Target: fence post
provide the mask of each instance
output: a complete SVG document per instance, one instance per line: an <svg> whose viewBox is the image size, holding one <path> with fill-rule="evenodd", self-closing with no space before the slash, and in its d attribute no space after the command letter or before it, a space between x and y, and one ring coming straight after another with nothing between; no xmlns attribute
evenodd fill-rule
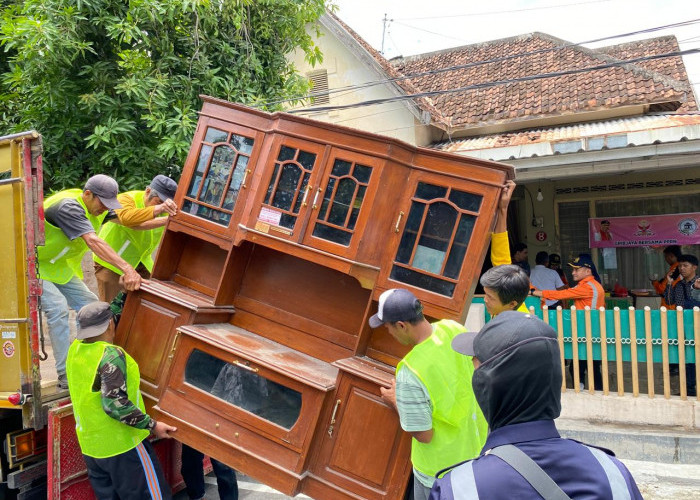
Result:
<svg viewBox="0 0 700 500"><path fill-rule="evenodd" d="M670 374L669 369L668 346L668 340L667 309L661 306L660 310L662 345L662 356L663 384L664 396L666 399L670 399Z"/></svg>
<svg viewBox="0 0 700 500"><path fill-rule="evenodd" d="M651 311L649 306L645 306L644 311L645 334L646 346L646 356L647 360L646 365L647 369L648 391L649 398L654 398L655 396L654 378L653 355L653 350L651 326Z"/></svg>
<svg viewBox="0 0 700 500"><path fill-rule="evenodd" d="M556 313L558 339L560 350L561 367L562 375L562 392L566 392L566 372L565 363L564 340L563 317L563 310L561 306L557 306Z"/></svg>
<svg viewBox="0 0 700 500"><path fill-rule="evenodd" d="M606 319L606 311L604 307L600 307L599 310L600 335L601 343L601 357L603 385L603 395L609 395L609 381L608 379L609 375L607 351Z"/></svg>
<svg viewBox="0 0 700 500"><path fill-rule="evenodd" d="M695 360L696 382L696 399L700 402L700 393L697 389L697 380L700 379L700 344L699 340L700 334L700 308L696 306L693 309L693 328L694 336L693 343L694 341Z"/></svg>
<svg viewBox="0 0 700 500"><path fill-rule="evenodd" d="M635 312L635 308L630 306L629 309L629 327L631 351L632 387L633 385L633 396L638 398L639 392L639 376L638 371L637 348L636 321Z"/></svg>
<svg viewBox="0 0 700 500"><path fill-rule="evenodd" d="M574 390L576 393L580 392L580 376L579 369L578 346L578 336L576 307L571 305L571 328L572 350L573 381Z"/></svg>
<svg viewBox="0 0 700 500"><path fill-rule="evenodd" d="M586 347L587 361L586 359L587 371L588 389L589 393L594 394L595 391L594 384L593 349L592 343L591 320L591 310L589 306L585 306L585 311L584 315L585 323Z"/></svg>
<svg viewBox="0 0 700 500"><path fill-rule="evenodd" d="M614 324L616 348L616 362L618 395L623 397L624 393L623 365L622 358L621 330L620 311L619 307L614 307Z"/></svg>
<svg viewBox="0 0 700 500"><path fill-rule="evenodd" d="M684 334L684 321L683 308L677 306L676 310L677 316L677 331L678 353L679 384L680 394L680 398L683 400L687 400L686 369L684 346L685 341Z"/></svg>

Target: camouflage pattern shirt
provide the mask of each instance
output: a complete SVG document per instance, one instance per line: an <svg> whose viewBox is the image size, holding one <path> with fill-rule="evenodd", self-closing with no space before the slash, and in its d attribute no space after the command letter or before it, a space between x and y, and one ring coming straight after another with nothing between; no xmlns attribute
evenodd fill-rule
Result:
<svg viewBox="0 0 700 500"><path fill-rule="evenodd" d="M114 346L106 346L93 385L93 391L101 391L101 400L103 409L108 415L124 424L137 428L153 430L156 421L140 410L128 397L126 383L126 361L123 351Z"/></svg>

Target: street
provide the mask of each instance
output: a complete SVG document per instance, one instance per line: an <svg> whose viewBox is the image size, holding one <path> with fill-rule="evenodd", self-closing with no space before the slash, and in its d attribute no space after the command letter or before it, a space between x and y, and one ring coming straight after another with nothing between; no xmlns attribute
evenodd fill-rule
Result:
<svg viewBox="0 0 700 500"><path fill-rule="evenodd" d="M239 489L239 498L242 500L280 500L292 498L302 499L309 498L305 495L299 495L295 497L290 497L279 492L251 478L240 473L237 473L237 477ZM216 478L213 471L205 477L206 491L205 500L218 500L219 497L216 485ZM178 493L174 496L174 500L188 500L188 494L183 490Z"/></svg>

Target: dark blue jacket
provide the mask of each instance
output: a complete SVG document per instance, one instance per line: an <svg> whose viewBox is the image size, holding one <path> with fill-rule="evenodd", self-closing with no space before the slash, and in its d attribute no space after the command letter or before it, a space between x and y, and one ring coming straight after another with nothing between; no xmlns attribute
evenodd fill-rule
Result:
<svg viewBox="0 0 700 500"><path fill-rule="evenodd" d="M575 441L561 438L552 420L541 420L504 426L491 432L480 456L453 469L435 482L429 500L451 500L484 499L488 500L511 499L537 499L541 497L524 478L500 458L488 454L488 450L500 445L514 444L538 464L571 499L604 500L621 499L642 500L641 495L629 471L611 452L584 445Z"/></svg>

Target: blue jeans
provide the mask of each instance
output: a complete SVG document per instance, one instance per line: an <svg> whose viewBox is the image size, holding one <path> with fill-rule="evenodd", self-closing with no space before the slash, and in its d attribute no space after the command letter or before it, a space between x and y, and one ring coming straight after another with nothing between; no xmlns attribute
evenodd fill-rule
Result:
<svg viewBox="0 0 700 500"><path fill-rule="evenodd" d="M188 446L182 443L182 458L181 473L185 482L187 491L189 498L194 500L203 498L205 493L205 488L203 468L203 453ZM224 464L212 458L211 463L217 479L217 486L220 500L238 500L238 488L235 470Z"/></svg>
<svg viewBox="0 0 700 500"><path fill-rule="evenodd" d="M69 282L61 285L46 280L42 280L43 293L41 299L42 309L46 315L57 372L60 376L66 372L65 364L70 343L69 307L76 311L80 310L83 306L98 300L97 296L89 290L82 280L74 276Z"/></svg>

